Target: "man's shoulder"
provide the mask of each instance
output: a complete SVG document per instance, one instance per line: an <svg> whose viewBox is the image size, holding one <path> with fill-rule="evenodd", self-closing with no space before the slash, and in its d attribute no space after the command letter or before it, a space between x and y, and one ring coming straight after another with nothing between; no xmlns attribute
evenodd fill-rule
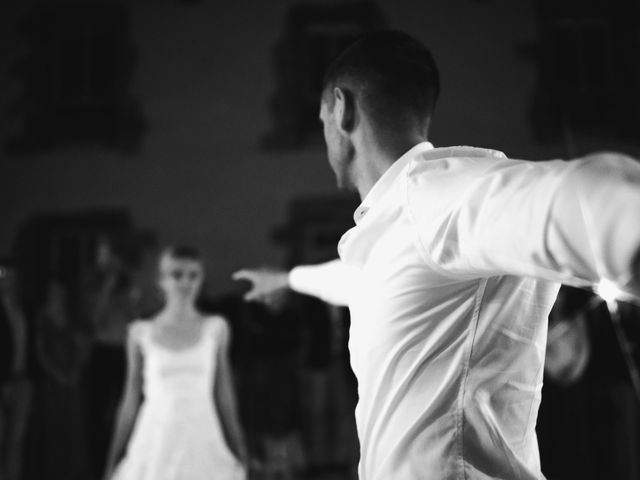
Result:
<svg viewBox="0 0 640 480"><path fill-rule="evenodd" d="M449 197L451 195L455 196L471 182L490 171L499 168L518 163L518 161L509 159L505 154L499 151L482 148L460 146L436 148L421 153L412 158L406 171L406 178L409 184L409 188L416 187L423 194Z"/></svg>
<svg viewBox="0 0 640 480"><path fill-rule="evenodd" d="M415 156L410 163L407 170L407 179L414 184L431 188L435 191L446 190L450 192L467 186L480 178L509 179L513 177L533 176L553 170L562 170L568 163L561 160L534 161L510 158L500 151L485 148L462 146L436 148L423 152Z"/></svg>
<svg viewBox="0 0 640 480"><path fill-rule="evenodd" d="M526 187L541 179L560 177L567 163L560 160L542 161L533 161L508 158L504 153L496 150L472 147L448 147L435 149L421 153L412 159L407 169L403 188L405 192L405 205L413 211L417 208L421 211L420 215L428 215L426 221L433 222L464 205L474 208L482 203L487 197L504 196L510 191L515 191Z"/></svg>
<svg viewBox="0 0 640 480"><path fill-rule="evenodd" d="M418 179L424 176L435 178L441 181L450 177L460 181L467 177L474 176L488 169L504 163L511 164L516 161L510 159L502 152L484 148L461 146L455 147L442 147L422 152L412 158L407 171L408 177Z"/></svg>
<svg viewBox="0 0 640 480"><path fill-rule="evenodd" d="M415 159L424 160L449 159L457 159L471 162L480 160L494 160L498 159L507 160L507 156L501 151L493 149L481 147L467 146L455 146L439 147L420 152Z"/></svg>

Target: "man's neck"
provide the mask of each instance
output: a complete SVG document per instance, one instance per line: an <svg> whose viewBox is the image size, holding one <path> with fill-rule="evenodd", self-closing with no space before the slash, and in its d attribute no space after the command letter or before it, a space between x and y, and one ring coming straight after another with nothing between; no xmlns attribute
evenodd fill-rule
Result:
<svg viewBox="0 0 640 480"><path fill-rule="evenodd" d="M414 135L403 138L395 137L382 138L377 141L370 139L361 142L362 146L362 154L356 154L353 165L354 171L355 184L361 199L364 200L368 193L389 168L397 160L405 153L418 144L428 140L420 135Z"/></svg>

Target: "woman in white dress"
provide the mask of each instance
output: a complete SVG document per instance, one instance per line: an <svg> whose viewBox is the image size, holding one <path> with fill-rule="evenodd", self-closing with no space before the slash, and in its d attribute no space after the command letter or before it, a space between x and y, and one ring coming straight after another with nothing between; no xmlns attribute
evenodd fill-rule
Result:
<svg viewBox="0 0 640 480"><path fill-rule="evenodd" d="M204 273L201 258L193 248L175 247L164 250L159 262L159 284L166 297L166 303L161 312L150 321L136 321L129 327L127 343L127 377L108 458L105 480L242 480L246 478L247 453L238 417L228 354L230 331L225 319L219 316L204 316L195 308L195 301L201 287Z"/></svg>

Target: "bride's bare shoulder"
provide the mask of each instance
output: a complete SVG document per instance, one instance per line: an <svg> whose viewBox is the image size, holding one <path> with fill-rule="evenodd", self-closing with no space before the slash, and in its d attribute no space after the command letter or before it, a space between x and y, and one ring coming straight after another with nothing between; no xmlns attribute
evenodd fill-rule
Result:
<svg viewBox="0 0 640 480"><path fill-rule="evenodd" d="M218 314L209 314L203 318L204 324L214 332L214 336L219 339L227 339L230 334L230 327L229 322L225 316Z"/></svg>
<svg viewBox="0 0 640 480"><path fill-rule="evenodd" d="M149 320L136 319L128 324L127 330L129 339L137 343L140 342L144 334L151 326L151 321Z"/></svg>

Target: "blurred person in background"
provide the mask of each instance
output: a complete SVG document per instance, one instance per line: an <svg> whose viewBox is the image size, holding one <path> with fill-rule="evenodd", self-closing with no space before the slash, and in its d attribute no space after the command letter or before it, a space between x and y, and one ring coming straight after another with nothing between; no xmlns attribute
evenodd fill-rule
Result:
<svg viewBox="0 0 640 480"><path fill-rule="evenodd" d="M536 428L539 441L542 470L549 479L560 480L569 480L575 478L586 480L604 478L595 470L595 460L604 456L594 448L593 436L596 432L594 418L595 395L588 385L588 372L591 366L593 356L588 322L595 319L589 316L589 307L596 306L591 293L583 290L562 286L549 316L549 332L547 338L543 392Z"/></svg>
<svg viewBox="0 0 640 480"><path fill-rule="evenodd" d="M2 259L0 263L0 480L22 480L24 441L31 409L32 384L27 371L28 361L28 335L27 324L20 301L18 271L11 259Z"/></svg>
<svg viewBox="0 0 640 480"><path fill-rule="evenodd" d="M562 286L550 316L543 393L536 430L539 438L541 462L544 473L549 479L560 480L582 479L586 480L615 479L628 480L640 478L640 400L632 387L629 366L624 359L620 341L607 306L597 294L585 290ZM636 369L640 362L640 352L637 347L640 341L640 306L621 301L618 305L620 328L632 347Z"/></svg>
<svg viewBox="0 0 640 480"><path fill-rule="evenodd" d="M36 427L44 447L39 460L42 478L54 480L85 480L90 477L84 425L84 403L80 383L80 379L89 349L89 340L85 332L81 332L71 319L71 311L67 289L58 281L52 280L49 284L44 305L37 318L36 345L37 356L43 375L39 389Z"/></svg>
<svg viewBox="0 0 640 480"><path fill-rule="evenodd" d="M258 426L259 448L263 462L261 467L266 479L274 478L283 479L297 479L306 461L302 443L300 400L300 345L301 327L300 310L297 306L296 295L286 292L280 292L263 305L258 304L250 305L247 314L251 316L255 331L256 340L252 353L250 380L253 390L251 394L255 400L254 417Z"/></svg>
<svg viewBox="0 0 640 480"><path fill-rule="evenodd" d="M571 386L581 379L587 368L591 355L591 348L588 336L586 312L580 311L571 305L568 298L572 290L568 287L561 287L549 317L550 323L547 338L547 344L545 360L545 377L563 386Z"/></svg>
<svg viewBox="0 0 640 480"><path fill-rule="evenodd" d="M302 375L306 442L308 463L308 473L314 475L342 471L353 477L357 466L358 444L353 417L353 410L357 396L355 381L348 362L347 338L348 324L348 313L343 308L328 304L310 296L300 296L302 301L300 306L302 326L304 332L303 339L304 350Z"/></svg>
<svg viewBox="0 0 640 480"><path fill-rule="evenodd" d="M138 289L133 281L134 267L120 253L115 250L110 239L105 237L98 242L96 268L88 296L91 346L84 375L86 427L88 444L94 478L99 478L104 471L110 440L110 434L118 402L121 395L126 367L125 343L128 326L132 320L138 317Z"/></svg>
<svg viewBox="0 0 640 480"><path fill-rule="evenodd" d="M129 326L127 337L127 370L125 388L118 412L104 476L104 480L208 480L215 477L224 480L241 480L246 478L247 453L244 437L238 415L231 368L228 355L231 340L229 326L224 318L216 315L205 316L195 307L204 277L203 263L199 253L191 247L169 247L161 254L158 267L158 283L165 297L164 308L149 321L136 321Z"/></svg>

